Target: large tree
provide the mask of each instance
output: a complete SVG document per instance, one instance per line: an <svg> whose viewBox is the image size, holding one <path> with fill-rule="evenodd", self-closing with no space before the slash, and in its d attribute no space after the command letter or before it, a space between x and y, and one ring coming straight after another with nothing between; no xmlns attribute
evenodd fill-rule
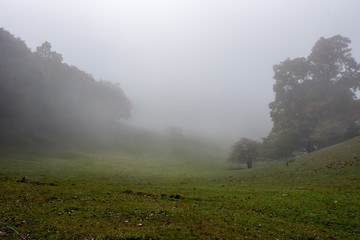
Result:
<svg viewBox="0 0 360 240"><path fill-rule="evenodd" d="M295 150L304 150L310 152L317 148L338 142L359 134L360 102L356 95L360 88L360 66L351 55L350 39L337 35L330 38L320 38L315 44L309 56L305 58L287 59L273 67L275 83L273 89L275 93L275 100L269 104L271 118L274 124L271 132L264 142L272 144L272 149L274 156L279 157L288 155Z"/></svg>

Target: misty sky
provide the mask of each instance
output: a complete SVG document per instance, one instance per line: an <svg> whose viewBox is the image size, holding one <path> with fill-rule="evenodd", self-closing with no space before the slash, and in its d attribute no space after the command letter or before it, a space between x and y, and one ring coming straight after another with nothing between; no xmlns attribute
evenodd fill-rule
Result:
<svg viewBox="0 0 360 240"><path fill-rule="evenodd" d="M135 125L163 131L169 124L182 127L185 135L198 134L216 140L234 141L244 136L256 139L266 136L271 128L268 104L274 97L272 86L274 84L272 66L288 58L306 57L315 43L321 36L328 37L338 34L348 37L352 40L353 55L358 62L360 58L360 0L265 0L261 1L221 0L78 0L0 0L0 26L23 40L33 50L45 41L52 42L53 50L62 54L65 62L92 74L97 79L102 79L118 82L134 105L132 117L129 121Z"/></svg>

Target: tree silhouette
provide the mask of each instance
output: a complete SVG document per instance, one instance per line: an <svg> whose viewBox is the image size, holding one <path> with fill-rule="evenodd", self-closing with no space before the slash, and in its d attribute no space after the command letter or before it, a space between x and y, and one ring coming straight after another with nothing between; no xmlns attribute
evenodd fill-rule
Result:
<svg viewBox="0 0 360 240"><path fill-rule="evenodd" d="M274 77L276 81L274 85L275 100L269 104L271 118L274 124L271 132L264 142L273 143L273 148L278 150L277 156L285 156L296 150L305 150L309 152L321 147L344 140L359 134L359 126L357 122L360 118L360 103L355 94L360 88L360 66L351 55L350 39L337 35L330 38L321 38L315 43L310 55L306 58L287 59L274 67ZM332 131L335 126L336 131Z"/></svg>

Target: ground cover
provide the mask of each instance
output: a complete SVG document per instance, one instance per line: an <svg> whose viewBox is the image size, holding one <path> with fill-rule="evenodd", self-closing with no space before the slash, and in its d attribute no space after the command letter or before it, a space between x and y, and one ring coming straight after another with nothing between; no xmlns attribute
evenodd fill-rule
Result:
<svg viewBox="0 0 360 240"><path fill-rule="evenodd" d="M15 229L27 239L360 239L360 174L359 170L360 148L360 137L347 142L294 160L271 163L256 163L252 169L231 170L235 168L225 163L226 153L204 144L182 140L175 140L154 142L142 151L126 151L133 148L121 149L93 149L60 147L27 144L7 145L0 150L0 221ZM0 239L14 239L18 237L11 229L2 225ZM27 182L17 182L22 176L28 176Z"/></svg>

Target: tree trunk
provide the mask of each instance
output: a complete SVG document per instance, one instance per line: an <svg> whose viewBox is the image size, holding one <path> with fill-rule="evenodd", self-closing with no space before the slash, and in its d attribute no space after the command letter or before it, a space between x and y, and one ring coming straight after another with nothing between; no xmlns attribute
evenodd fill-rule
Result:
<svg viewBox="0 0 360 240"><path fill-rule="evenodd" d="M248 168L252 168L252 161L247 161L247 166Z"/></svg>
<svg viewBox="0 0 360 240"><path fill-rule="evenodd" d="M315 149L314 145L310 139L308 138L306 138L305 141L305 148L307 152L308 153L313 152Z"/></svg>

